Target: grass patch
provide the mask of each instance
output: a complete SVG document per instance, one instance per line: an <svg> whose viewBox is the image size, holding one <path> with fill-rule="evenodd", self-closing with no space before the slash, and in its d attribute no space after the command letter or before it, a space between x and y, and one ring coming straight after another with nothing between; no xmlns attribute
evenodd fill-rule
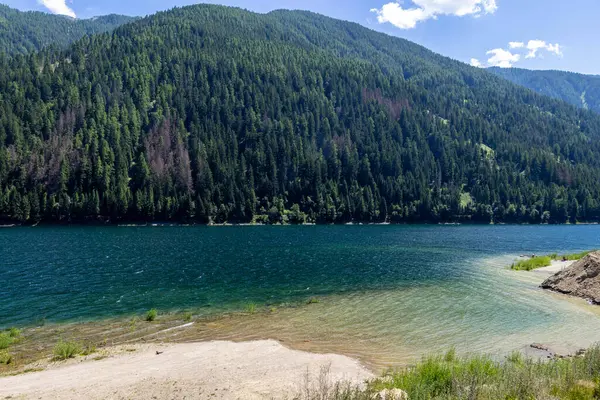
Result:
<svg viewBox="0 0 600 400"><path fill-rule="evenodd" d="M186 322L188 322L192 321L193 315L193 313L189 312L185 312L183 316L183 320Z"/></svg>
<svg viewBox="0 0 600 400"><path fill-rule="evenodd" d="M136 316L134 316L129 322L129 328L130 332L134 332L137 328L137 325L140 320L140 318Z"/></svg>
<svg viewBox="0 0 600 400"><path fill-rule="evenodd" d="M307 304L316 304L320 303L320 300L319 299L315 297L311 297L307 302Z"/></svg>
<svg viewBox="0 0 600 400"><path fill-rule="evenodd" d="M445 355L428 357L413 367L395 372L384 379L379 379L369 383L368 390L373 394L385 389L399 388L406 391L410 400L449 399L570 399L590 400L599 399L600 391L600 346L597 345L588 350L584 356L546 361L535 361L516 353L508 357L503 361L497 361L485 356L457 357L453 350Z"/></svg>
<svg viewBox="0 0 600 400"><path fill-rule="evenodd" d="M246 312L250 314L252 314L256 313L258 307L256 303L248 303L246 306Z"/></svg>
<svg viewBox="0 0 600 400"><path fill-rule="evenodd" d="M146 313L146 317L145 318L147 322L151 322L155 321L158 315L158 312L155 308L151 309Z"/></svg>
<svg viewBox="0 0 600 400"><path fill-rule="evenodd" d="M366 390L362 390L358 387L349 383L333 379L331 375L331 365L324 365L319 369L318 373L314 375L307 369L303 380L300 384L300 389L296 395L291 398L294 400L381 400L382 398ZM392 400L388 396L388 400Z"/></svg>
<svg viewBox="0 0 600 400"><path fill-rule="evenodd" d="M595 251L594 250L578 253L562 255L557 254L553 254L542 256L533 257L529 259L521 260L512 264L511 269L515 270L524 271L529 271L540 268L550 266L553 260L562 261L576 261Z"/></svg>
<svg viewBox="0 0 600 400"><path fill-rule="evenodd" d="M0 350L4 350L8 348L12 345L18 342L21 336L21 330L15 328L11 328L0 333Z"/></svg>
<svg viewBox="0 0 600 400"><path fill-rule="evenodd" d="M91 343L87 343L83 348L81 352L81 355L86 356L93 354L97 352L97 348L95 344Z"/></svg>
<svg viewBox="0 0 600 400"><path fill-rule="evenodd" d="M12 363L13 361L13 356L7 351L0 351L0 365L2 364L7 365Z"/></svg>
<svg viewBox="0 0 600 400"><path fill-rule="evenodd" d="M475 202L470 194L471 193L463 192L460 196L460 207L464 209L473 204Z"/></svg>
<svg viewBox="0 0 600 400"><path fill-rule="evenodd" d="M538 399L567 400L600 400L600 344L589 349L583 356L545 361L538 361L528 358L517 352L512 354L503 360L495 360L486 356L458 356L453 349L444 355L428 356L412 367L390 372L381 378L368 381L363 389L354 386L337 383L330 378L329 367L322 367L319 374L312 376L308 370L298 395L292 398L300 400L374 400L382 399L382 393L392 393L396 389L400 389L411 400L534 400Z"/></svg>
<svg viewBox="0 0 600 400"><path fill-rule="evenodd" d="M15 328L11 328L0 333L0 350L4 350L9 348L12 345L18 342L21 336L21 330Z"/></svg>
<svg viewBox="0 0 600 400"><path fill-rule="evenodd" d="M495 151L490 147L482 143L478 145L479 146L486 158L490 159L495 157Z"/></svg>
<svg viewBox="0 0 600 400"><path fill-rule="evenodd" d="M1 332L0 335L0 350L2 350L6 349L14 343L14 339L9 336L8 333L4 332Z"/></svg>
<svg viewBox="0 0 600 400"><path fill-rule="evenodd" d="M539 256L524 260L521 260L517 262L512 264L511 269L521 271L529 271L540 268L550 266L552 262L552 258L549 256Z"/></svg>
<svg viewBox="0 0 600 400"><path fill-rule="evenodd" d="M552 254L550 257L554 260L575 261L579 260L584 257L593 252L597 250L592 250L590 251L586 251L584 252L571 254L563 255Z"/></svg>
<svg viewBox="0 0 600 400"><path fill-rule="evenodd" d="M22 331L19 329L13 327L8 330L8 332L9 336L15 339L16 339L20 338Z"/></svg>
<svg viewBox="0 0 600 400"><path fill-rule="evenodd" d="M62 341L62 340L56 344L53 351L54 356L53 360L66 360L75 357L83 352L83 348L79 343L67 341Z"/></svg>

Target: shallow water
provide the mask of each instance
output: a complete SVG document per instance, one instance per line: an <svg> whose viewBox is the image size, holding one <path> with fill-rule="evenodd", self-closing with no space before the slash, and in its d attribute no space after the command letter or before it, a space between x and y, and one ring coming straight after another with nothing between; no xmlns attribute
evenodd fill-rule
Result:
<svg viewBox="0 0 600 400"><path fill-rule="evenodd" d="M600 247L600 226L313 226L309 227L81 227L17 228L0 230L0 281L6 282L0 296L0 326L31 324L41 319L57 322L97 319L139 313L155 306L161 310L191 309L202 316L243 309L249 303L256 303L260 309L276 307L277 311L221 321L214 329L190 330L189 337L244 339L273 337L313 351L336 352L357 356L376 367L407 362L425 353L443 351L453 346L460 352L482 351L499 355L535 342L582 348L600 340L600 308L536 288L544 277L538 273L514 272L505 268L520 254L580 251ZM283 303L302 304L313 295L320 303L294 308L279 307Z"/></svg>

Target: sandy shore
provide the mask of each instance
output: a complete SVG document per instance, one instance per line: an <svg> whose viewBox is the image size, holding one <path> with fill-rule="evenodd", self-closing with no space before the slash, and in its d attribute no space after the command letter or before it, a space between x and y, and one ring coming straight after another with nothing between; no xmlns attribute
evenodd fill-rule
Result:
<svg viewBox="0 0 600 400"><path fill-rule="evenodd" d="M290 398L299 393L303 386L309 370L313 383L317 380L320 369L329 367L329 382L347 381L359 385L373 375L355 360L341 355L323 355L291 350L272 340L239 343L216 341L211 342L176 344L151 344L124 346L106 349L87 357L60 363L43 363L34 367L44 367L42 371L0 378L0 398L37 399L157 399L177 398L198 399L271 399Z"/></svg>
<svg viewBox="0 0 600 400"><path fill-rule="evenodd" d="M577 261L567 261L553 260L550 266L539 268L532 271L533 272L550 276L551 275L555 274L567 268Z"/></svg>

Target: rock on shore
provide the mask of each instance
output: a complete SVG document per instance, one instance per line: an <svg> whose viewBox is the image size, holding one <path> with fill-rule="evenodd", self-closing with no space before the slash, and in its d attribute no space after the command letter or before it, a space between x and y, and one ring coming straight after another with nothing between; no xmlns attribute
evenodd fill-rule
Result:
<svg viewBox="0 0 600 400"><path fill-rule="evenodd" d="M596 304L600 304L600 252L593 252L584 257L567 268L557 273L546 280L542 283L541 288L548 289L570 295L584 298Z"/></svg>

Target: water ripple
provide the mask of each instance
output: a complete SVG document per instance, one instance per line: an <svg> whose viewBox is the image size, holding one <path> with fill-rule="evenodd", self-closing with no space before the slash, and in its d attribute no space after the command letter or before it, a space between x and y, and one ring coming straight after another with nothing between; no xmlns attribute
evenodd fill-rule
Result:
<svg viewBox="0 0 600 400"><path fill-rule="evenodd" d="M282 308L271 316L232 322L218 333L224 338L277 337L317 350L342 351L378 360L401 359L454 346L463 351L503 351L536 341L569 343L577 346L600 340L600 316L582 305L539 290L534 278L526 278L504 268L519 254L576 251L599 247L600 226L357 226L313 227L234 227L215 229L203 227L138 228L94 227L19 228L0 230L0 280L9 283L0 294L0 327L32 323L42 318L54 321L72 321L140 313L154 307L164 310L195 309L201 315L244 309L249 302L276 308L283 303L303 303L312 296L322 299L320 304L291 309Z"/></svg>

